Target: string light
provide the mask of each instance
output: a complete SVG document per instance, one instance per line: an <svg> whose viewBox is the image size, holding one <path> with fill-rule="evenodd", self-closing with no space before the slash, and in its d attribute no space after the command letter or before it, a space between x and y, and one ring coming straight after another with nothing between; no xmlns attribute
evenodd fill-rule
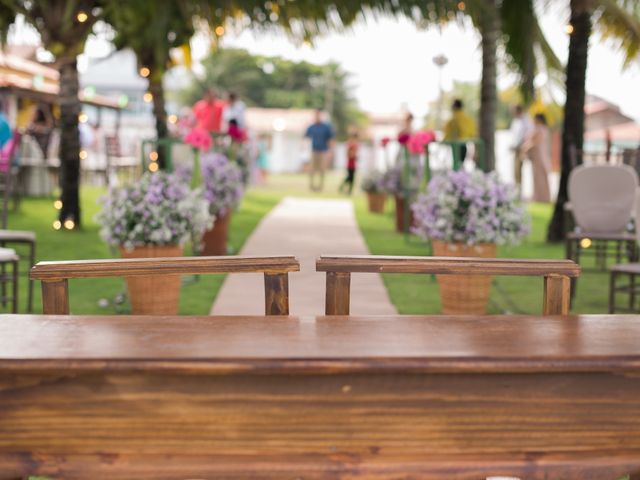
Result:
<svg viewBox="0 0 640 480"><path fill-rule="evenodd" d="M168 118L169 123L174 124L176 124L178 119L176 115L172 114L173 115L169 115Z"/></svg>
<svg viewBox="0 0 640 480"><path fill-rule="evenodd" d="M88 121L88 117L87 114L83 113L81 113L78 118L80 123L86 123Z"/></svg>
<svg viewBox="0 0 640 480"><path fill-rule="evenodd" d="M141 67L139 71L139 74L143 77L145 78L149 76L150 74L151 73L149 68L147 67Z"/></svg>
<svg viewBox="0 0 640 480"><path fill-rule="evenodd" d="M149 171L154 172L156 172L159 168L159 166L157 162L150 162L148 166Z"/></svg>
<svg viewBox="0 0 640 480"><path fill-rule="evenodd" d="M573 25L570 23L566 25L565 30L567 34L571 35L573 33L574 29Z"/></svg>
<svg viewBox="0 0 640 480"><path fill-rule="evenodd" d="M150 92L146 92L143 96L143 98L144 102L149 103L153 100L153 96Z"/></svg>
<svg viewBox="0 0 640 480"><path fill-rule="evenodd" d="M54 201L53 205L56 210L61 210L63 205L62 201L61 200L58 200Z"/></svg>
<svg viewBox="0 0 640 480"><path fill-rule="evenodd" d="M61 222L58 220L57 220L53 222L53 228L56 230L60 230L62 226Z"/></svg>
<svg viewBox="0 0 640 480"><path fill-rule="evenodd" d="M77 13L77 17L78 22L83 23L87 21L88 19L88 15L86 12L82 11L81 11Z"/></svg>
<svg viewBox="0 0 640 480"><path fill-rule="evenodd" d="M149 156L150 160L154 162L158 160L158 152L156 151L152 151Z"/></svg>
<svg viewBox="0 0 640 480"><path fill-rule="evenodd" d="M81 150L79 154L79 158L82 160L85 160L87 158L88 154L86 150Z"/></svg>
<svg viewBox="0 0 640 480"><path fill-rule="evenodd" d="M225 28L224 27L220 25L221 26L217 26L214 31L217 36L221 36L224 35L225 32Z"/></svg>
<svg viewBox="0 0 640 480"><path fill-rule="evenodd" d="M73 220L71 219L67 219L66 221L65 219L64 225L65 229L70 230L72 230L75 226L75 224Z"/></svg>
<svg viewBox="0 0 640 480"><path fill-rule="evenodd" d="M589 248L592 244L592 240L589 238L583 238L580 242L580 246L585 249Z"/></svg>

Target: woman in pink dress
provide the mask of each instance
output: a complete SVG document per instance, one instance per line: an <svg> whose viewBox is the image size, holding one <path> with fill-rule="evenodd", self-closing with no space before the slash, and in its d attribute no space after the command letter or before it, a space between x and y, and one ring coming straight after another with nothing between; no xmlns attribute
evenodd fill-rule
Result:
<svg viewBox="0 0 640 480"><path fill-rule="evenodd" d="M549 133L546 118L543 114L536 114L534 118L534 127L528 138L524 141L523 150L528 156L532 163L534 188L533 197L533 201L547 203L551 202L550 193L549 182L548 178L551 166L550 158Z"/></svg>

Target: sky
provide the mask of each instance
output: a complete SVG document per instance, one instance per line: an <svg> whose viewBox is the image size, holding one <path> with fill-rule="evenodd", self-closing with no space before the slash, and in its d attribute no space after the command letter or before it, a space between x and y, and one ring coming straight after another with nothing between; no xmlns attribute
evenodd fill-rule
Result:
<svg viewBox="0 0 640 480"><path fill-rule="evenodd" d="M443 54L450 60L441 72L444 89L450 88L453 81L479 81L481 72L481 52L479 48L479 36L473 29L451 24L440 31L436 26L421 31L409 20L389 18L359 20L349 32L330 34L315 40L313 46L296 46L283 35L259 34L249 31L238 34L226 32L221 46L245 48L254 54L277 55L294 60L304 60L320 63L335 61L350 73L355 95L362 109L372 112L396 112L405 106L418 117L427 113L429 103L438 97L438 70L432 60L435 55ZM591 40L587 77L587 91L619 104L624 112L640 121L640 62L623 71L623 57L609 44L604 44L596 33ZM546 10L541 10L541 25L546 36L557 55L565 63L567 55L569 39L565 29L569 16L568 1L554 0ZM498 87L503 88L512 85L514 78L502 67ZM206 42L195 41L193 45L196 56L201 53ZM546 81L542 76L539 83Z"/></svg>

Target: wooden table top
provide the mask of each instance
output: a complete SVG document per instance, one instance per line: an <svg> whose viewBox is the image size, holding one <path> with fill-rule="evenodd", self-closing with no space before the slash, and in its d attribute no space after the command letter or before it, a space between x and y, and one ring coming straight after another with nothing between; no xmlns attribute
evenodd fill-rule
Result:
<svg viewBox="0 0 640 480"><path fill-rule="evenodd" d="M53 369L80 370L119 370L124 369L221 373L238 372L335 372L373 370L410 370L432 372L609 371L630 370L640 371L640 316L618 315L550 317L529 316L446 317L442 316L328 317L175 317L0 315L0 371Z"/></svg>

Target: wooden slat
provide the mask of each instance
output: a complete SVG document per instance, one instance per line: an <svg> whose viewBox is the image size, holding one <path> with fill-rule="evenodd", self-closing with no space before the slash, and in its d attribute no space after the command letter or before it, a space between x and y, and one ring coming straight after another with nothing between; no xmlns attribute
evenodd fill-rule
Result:
<svg viewBox="0 0 640 480"><path fill-rule="evenodd" d="M457 275L461 274L531 276L544 276L552 274L574 277L579 277L581 267L571 260L504 259L462 258L454 257L414 257L392 256L344 256L332 255L322 256L316 261L316 270L326 272L404 273L446 274Z"/></svg>
<svg viewBox="0 0 640 480"><path fill-rule="evenodd" d="M261 272L268 273L281 273L299 271L299 262L292 256L254 257L225 256L223 257L180 257L158 258L115 259L44 262L40 262L31 269L31 278L41 280L67 278L90 278L124 276L173 274L208 274Z"/></svg>
<svg viewBox="0 0 640 480"><path fill-rule="evenodd" d="M61 279L59 280L48 280L42 281L42 290L43 312L45 314L59 314L64 315L69 314L68 283L67 279Z"/></svg>
<svg viewBox="0 0 640 480"><path fill-rule="evenodd" d="M569 313L570 305L571 280L568 276L551 275L544 278L544 288L543 311L544 315L565 315Z"/></svg>
<svg viewBox="0 0 640 480"><path fill-rule="evenodd" d="M266 315L289 315L289 297L288 274L284 273L277 274L265 273L264 275L265 287L265 311Z"/></svg>
<svg viewBox="0 0 640 480"><path fill-rule="evenodd" d="M326 315L349 315L350 311L350 272L327 272L326 279L325 312Z"/></svg>

